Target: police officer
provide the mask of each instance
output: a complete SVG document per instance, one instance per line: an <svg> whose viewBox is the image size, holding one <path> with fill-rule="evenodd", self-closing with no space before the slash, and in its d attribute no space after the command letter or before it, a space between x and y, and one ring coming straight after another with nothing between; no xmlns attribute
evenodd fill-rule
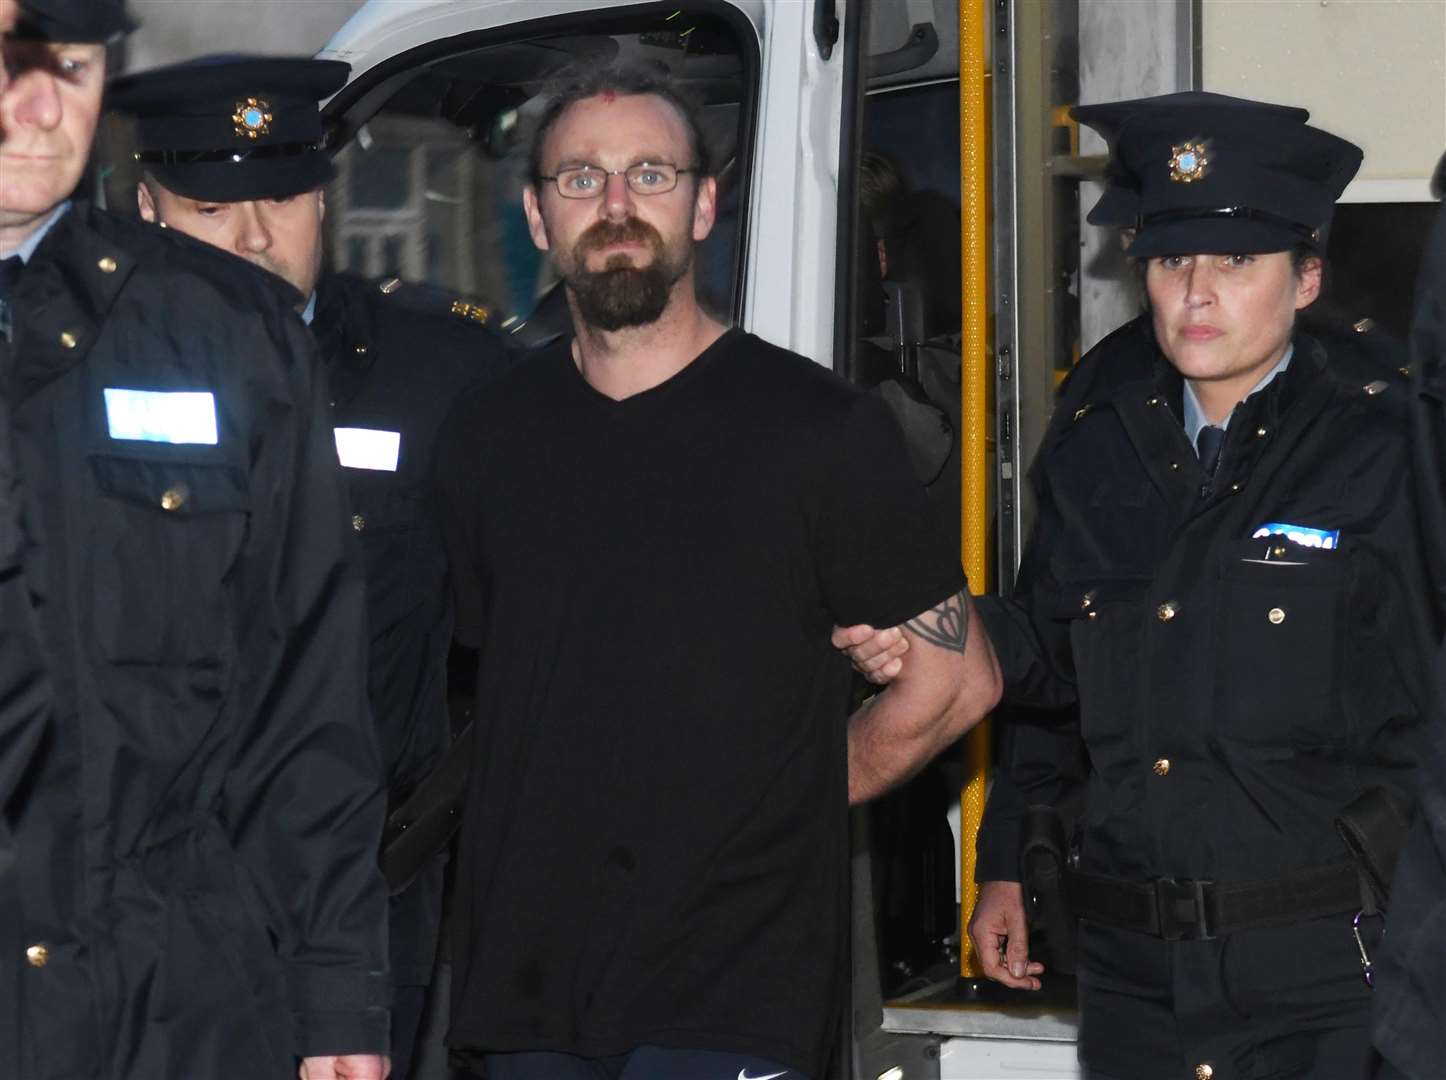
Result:
<svg viewBox="0 0 1446 1080"><path fill-rule="evenodd" d="M322 273L324 186L335 174L331 156L323 148L318 103L346 82L347 64L307 59L215 56L121 78L112 83L110 104L137 117L137 159L146 171L137 193L142 217L215 245L287 279L305 299L301 311L322 347L338 450L350 498L348 525L360 539L366 566L370 646L369 697L387 772L388 798L397 805L428 775L447 748L446 665L451 626L445 555L433 513L433 445L443 417L464 388L492 377L506 368L505 353L481 306L391 279L377 283L339 273ZM443 865L435 860L391 901L394 1077L405 1077L435 954L441 907Z"/></svg>
<svg viewBox="0 0 1446 1080"><path fill-rule="evenodd" d="M1420 807L1393 886L1393 930L1385 943L1374 1030L1376 1044L1388 1064L1382 1075L1397 1078L1446 1074L1446 972L1446 773L1446 453L1446 212L1438 212L1418 279L1411 343L1413 466L1420 503L1424 541L1431 564L1431 590L1438 643L1433 667L1439 713L1433 754L1423 762ZM1441 198L1446 158L1438 164L1435 194Z"/></svg>
<svg viewBox="0 0 1446 1080"><path fill-rule="evenodd" d="M1400 838L1366 831L1362 860L1352 860L1336 831L1371 788L1388 805L1410 805L1415 796L1414 766L1425 736L1422 561L1406 467L1404 355L1378 345L1309 335L1295 321L1321 291L1321 237L1334 201L1359 166L1360 150L1277 109L1188 100L1122 117L1112 161L1138 195L1130 256L1141 269L1151 311L1108 337L1069 376L1034 470L1040 512L1013 599L993 606L988 622L1016 701L1077 707L1090 765L1079 837L1079 868L1067 874L1065 897L1080 924L1081 1058L1104 1076L1359 1077L1367 1070L1369 990L1360 971L1380 902L1364 864ZM1035 804L1057 797L1064 769L1006 777ZM975 919L975 946L1002 979L998 933ZM1365 911L1360 949L1351 922Z"/></svg>
<svg viewBox="0 0 1446 1080"><path fill-rule="evenodd" d="M18 1075L27 1080L286 1077L333 1078L380 1080L385 1070L385 890L371 858L384 811L378 755L365 712L363 581L342 523L344 502L311 341L294 314L291 288L188 239L114 217L70 196L86 164L102 96L106 41L129 26L119 0L25 0L20 30L5 43L10 81L0 98L0 257L20 255L10 362L5 379L26 534L25 565L52 685L51 726L10 810L18 851L19 904L3 920L24 936Z"/></svg>
<svg viewBox="0 0 1446 1080"><path fill-rule="evenodd" d="M8 809L45 727L48 693L29 591L22 570L23 543L19 511L19 492L14 470L7 395L0 381L0 909L9 912L20 909L14 845L8 822ZM24 941L14 920L6 919L0 934L0 1075L19 1076L20 957ZM11 277L15 267L0 260L0 380L9 367L11 329L10 304ZM0 36L12 30L18 10L13 0L0 0ZM9 81L5 38L0 37L0 95Z"/></svg>
<svg viewBox="0 0 1446 1080"><path fill-rule="evenodd" d="M1038 989L1042 966L1029 955L1018 874L1018 813L1026 804L1066 805L1085 786L1061 898L1079 924L1080 1055L1090 1076L1214 1079L1365 1077L1371 995L1361 965L1378 943L1383 873L1416 792L1415 766L1427 737L1422 554L1407 466L1405 354L1371 332L1317 336L1296 321L1320 294L1322 237L1336 199L1358 167L1361 151L1282 108L1194 95L1081 115L1114 133L1107 221L1128 206L1133 235L1127 253L1141 271L1150 310L1103 340L1067 378L1032 474L1039 512L1012 598L981 604L1013 702L1078 710L1073 727L1020 726L995 781L979 856L1000 878L986 881L969 930L987 975L1014 988ZM877 678L909 662L883 646Z"/></svg>

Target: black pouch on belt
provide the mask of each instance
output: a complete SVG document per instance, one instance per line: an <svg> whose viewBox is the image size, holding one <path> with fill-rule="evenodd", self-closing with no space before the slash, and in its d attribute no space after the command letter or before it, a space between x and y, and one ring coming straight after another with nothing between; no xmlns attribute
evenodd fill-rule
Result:
<svg viewBox="0 0 1446 1080"><path fill-rule="evenodd" d="M1362 882L1362 909L1368 916L1386 910L1395 869L1411 821L1411 810L1396 793L1386 787L1374 787L1365 790L1341 811L1335 820L1336 829L1356 863Z"/></svg>
<svg viewBox="0 0 1446 1080"><path fill-rule="evenodd" d="M469 778L474 736L470 723L457 737L439 765L398 807L390 810L383 831L380 858L380 866L391 896L405 890L429 862L442 852L459 826Z"/></svg>
<svg viewBox="0 0 1446 1080"><path fill-rule="evenodd" d="M1025 897L1026 912L1032 931L1042 931L1048 947L1050 970L1071 975L1076 970L1077 922L1069 909L1063 890L1063 877L1069 854L1068 839L1061 815L1053 806L1034 805L1027 808L1021 822L1020 868Z"/></svg>

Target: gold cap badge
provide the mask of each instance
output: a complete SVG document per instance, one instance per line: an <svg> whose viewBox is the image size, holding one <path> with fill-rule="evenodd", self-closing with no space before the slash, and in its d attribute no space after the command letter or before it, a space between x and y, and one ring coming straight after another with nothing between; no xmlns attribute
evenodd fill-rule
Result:
<svg viewBox="0 0 1446 1080"><path fill-rule="evenodd" d="M268 102L254 97L249 97L236 103L232 118L235 128L235 135L239 138L255 139L259 136L268 134L274 117Z"/></svg>
<svg viewBox="0 0 1446 1080"><path fill-rule="evenodd" d="M1207 175L1210 162L1206 142L1196 142L1172 147L1172 154L1169 162L1171 170L1170 179L1176 182L1190 183L1200 179Z"/></svg>

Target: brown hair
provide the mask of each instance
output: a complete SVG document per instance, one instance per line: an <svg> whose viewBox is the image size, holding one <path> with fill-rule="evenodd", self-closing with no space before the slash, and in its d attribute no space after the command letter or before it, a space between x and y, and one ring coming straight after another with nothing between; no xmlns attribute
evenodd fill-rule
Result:
<svg viewBox="0 0 1446 1080"><path fill-rule="evenodd" d="M574 70L552 87L546 107L536 122L529 151L529 180L536 187L542 173L541 156L547 134L566 110L578 102L607 93L629 96L647 95L657 97L668 103L681 117L687 130L693 162L686 167L701 177L712 175L712 164L699 119L697 106L674 85L667 68L629 64L609 64Z"/></svg>

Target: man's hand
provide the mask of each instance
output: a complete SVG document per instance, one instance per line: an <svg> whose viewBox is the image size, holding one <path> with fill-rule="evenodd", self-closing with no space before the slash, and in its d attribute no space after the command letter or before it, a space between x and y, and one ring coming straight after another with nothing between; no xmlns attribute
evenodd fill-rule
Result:
<svg viewBox="0 0 1446 1080"><path fill-rule="evenodd" d="M871 683L885 685L898 675L903 666L902 658L909 648L909 639L898 626L877 630L867 625L860 624L849 627L835 627L831 636L833 646L847 654L855 669Z"/></svg>
<svg viewBox="0 0 1446 1080"><path fill-rule="evenodd" d="M1011 988L1029 990L1040 990L1042 982L1036 977L1045 971L1042 963L1030 961L1028 957L1028 934L1021 883L1005 881L989 881L981 884L978 900L968 925L969 936L986 977Z"/></svg>
<svg viewBox="0 0 1446 1080"><path fill-rule="evenodd" d="M299 1080L387 1080L391 1070L390 1059L386 1056L371 1054L310 1057L303 1059L299 1072Z"/></svg>

